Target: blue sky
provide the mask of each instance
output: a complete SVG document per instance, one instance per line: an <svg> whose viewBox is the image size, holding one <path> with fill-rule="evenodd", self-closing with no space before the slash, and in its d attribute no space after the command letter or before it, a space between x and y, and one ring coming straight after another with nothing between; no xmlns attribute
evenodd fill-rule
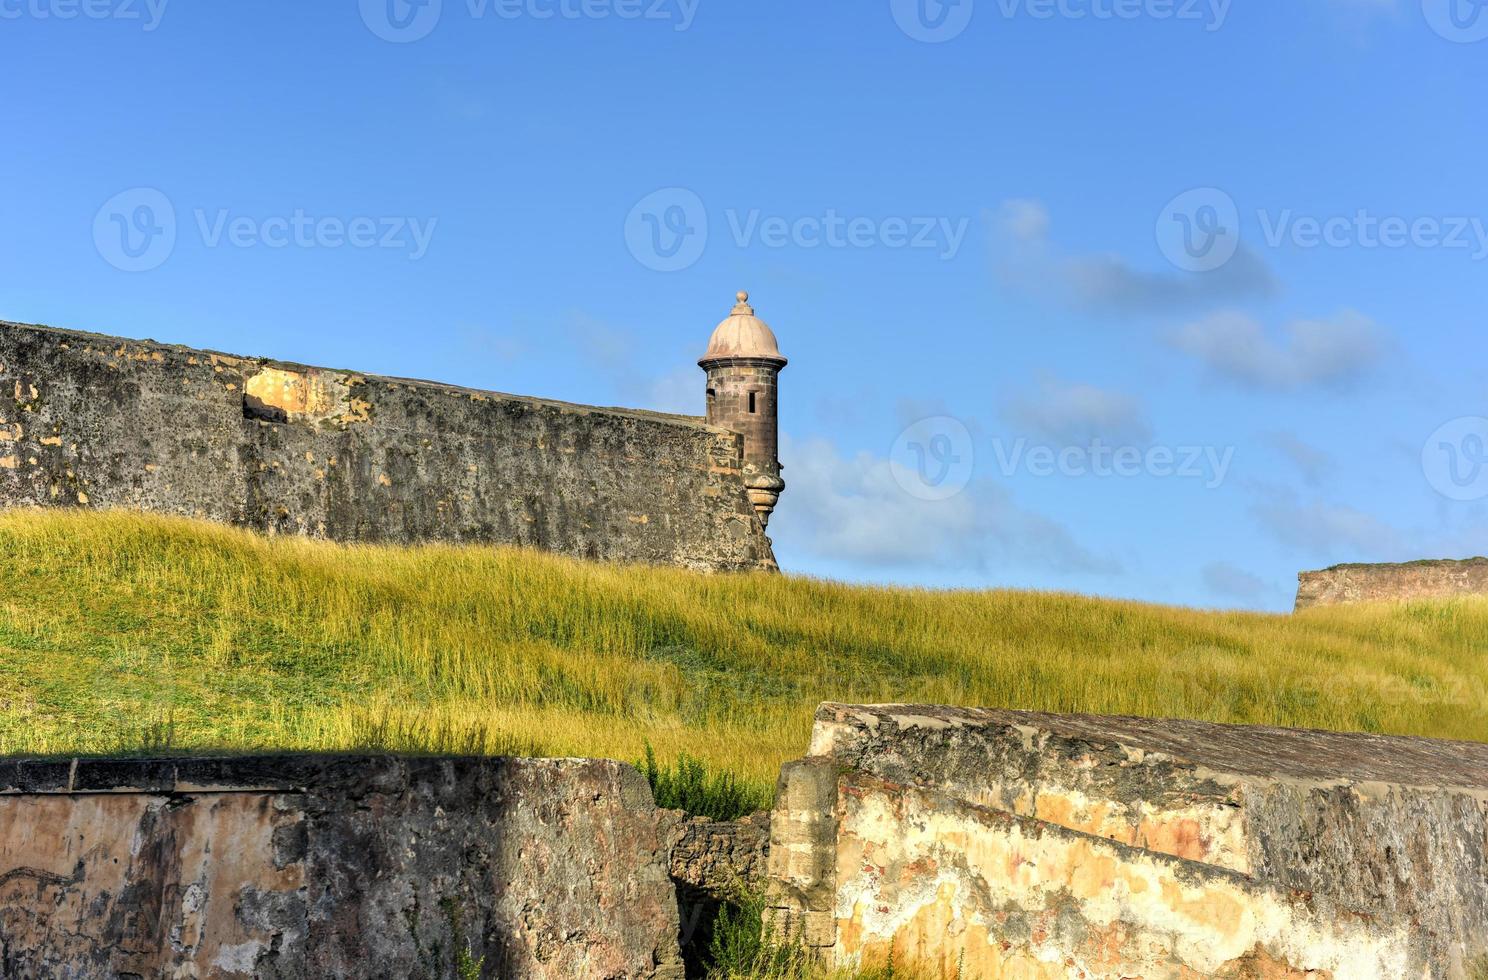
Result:
<svg viewBox="0 0 1488 980"><path fill-rule="evenodd" d="M786 491L770 530L788 570L865 581L1061 589L1204 606L1289 608L1297 570L1335 563L1488 552L1488 367L1481 355L1488 297L1488 183L1484 173L1488 11L1469 0L1201 0L875 0L851 4L702 0L474 0L219 4L137 0L0 0L0 45L12 87L0 110L9 151L0 158L0 317L580 401L701 412L703 382L694 360L743 287L792 360L781 385Z"/></svg>

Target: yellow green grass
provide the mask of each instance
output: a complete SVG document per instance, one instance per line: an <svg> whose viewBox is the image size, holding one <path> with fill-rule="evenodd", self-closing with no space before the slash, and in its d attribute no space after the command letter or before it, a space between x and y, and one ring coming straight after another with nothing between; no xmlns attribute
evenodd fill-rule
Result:
<svg viewBox="0 0 1488 980"><path fill-rule="evenodd" d="M1316 610L1297 616L1198 611L1046 593L865 588L788 576L704 576L677 570L587 564L528 551L482 547L353 547L251 534L210 524L122 513L0 512L0 755L90 753L157 749L322 750L377 748L417 752L519 752L637 759L649 740L664 761L685 752L763 788L782 761L804 752L815 705L822 700L932 702L1191 718L1488 740L1488 601L1472 599Z"/></svg>

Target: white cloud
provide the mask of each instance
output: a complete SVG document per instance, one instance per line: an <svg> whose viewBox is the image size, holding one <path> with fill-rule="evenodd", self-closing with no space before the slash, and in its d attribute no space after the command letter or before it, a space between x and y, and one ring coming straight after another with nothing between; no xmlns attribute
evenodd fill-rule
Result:
<svg viewBox="0 0 1488 980"><path fill-rule="evenodd" d="M1371 319L1353 311L1344 311L1328 319L1294 320L1284 327L1281 341L1271 338L1261 323L1245 314L1231 311L1212 314L1182 328L1172 338L1173 345L1200 360L1215 374L1248 386L1277 389L1290 389L1313 385L1338 385L1354 380L1375 365L1385 351L1384 333Z"/></svg>
<svg viewBox="0 0 1488 980"><path fill-rule="evenodd" d="M658 375L653 370L653 353L634 331L584 313L576 313L560 329L567 348L613 388L614 396L628 406L673 414L700 416L705 412L704 394L706 385L703 373L683 351L680 357L666 356L664 363L680 365L671 371Z"/></svg>
<svg viewBox="0 0 1488 980"><path fill-rule="evenodd" d="M1282 544L1295 551L1312 556L1324 563L1368 561L1393 561L1429 555L1413 552L1407 536L1383 521L1353 507L1315 499L1304 502L1288 491L1265 491L1251 509L1258 522Z"/></svg>
<svg viewBox="0 0 1488 980"><path fill-rule="evenodd" d="M1045 206L1039 201L1031 199L1011 199L1003 202L997 219L1004 233L1014 240L1027 243L1043 243L1047 238L1050 226L1050 216Z"/></svg>
<svg viewBox="0 0 1488 980"><path fill-rule="evenodd" d="M924 567L978 569L1016 566L1076 573L1111 573L1118 570L1114 562L1094 556L1076 542L1062 525L1018 506L1002 487L975 480L960 494L944 501L925 501L906 493L894 479L888 458L862 453L845 458L826 440L799 442L784 438L781 451L788 486L769 528L776 540L820 558L879 567Z"/></svg>
<svg viewBox="0 0 1488 980"><path fill-rule="evenodd" d="M1057 255L1050 238L1051 219L1045 205L1033 199L1010 199L985 217L989 227L996 272L1003 283L1050 300L1100 312L1117 313L1167 312L1197 308L1217 302L1271 296L1279 287L1263 261L1242 245L1230 262L1211 272L1146 271L1135 267L1115 253L1074 256Z"/></svg>
<svg viewBox="0 0 1488 980"><path fill-rule="evenodd" d="M639 397L638 407L660 412L697 416L705 412L704 395L705 383L703 374L696 366L678 368L669 373L651 380Z"/></svg>
<svg viewBox="0 0 1488 980"><path fill-rule="evenodd" d="M1020 430L1060 445L1086 445L1098 438L1110 441L1142 444L1150 439L1150 429L1142 404L1137 397L1123 392L1082 384L1065 383L1053 378L1044 378L1037 390L1015 393L1003 405L1003 417L1011 425Z"/></svg>
<svg viewBox="0 0 1488 980"><path fill-rule="evenodd" d="M1481 508L1465 505L1454 514L1444 514L1435 526L1398 526L1356 507L1312 496L1306 498L1288 489L1272 486L1260 486L1251 506L1251 514L1263 529L1288 550L1305 558L1311 568L1350 562L1402 562L1420 559L1465 558L1488 553L1488 523Z"/></svg>

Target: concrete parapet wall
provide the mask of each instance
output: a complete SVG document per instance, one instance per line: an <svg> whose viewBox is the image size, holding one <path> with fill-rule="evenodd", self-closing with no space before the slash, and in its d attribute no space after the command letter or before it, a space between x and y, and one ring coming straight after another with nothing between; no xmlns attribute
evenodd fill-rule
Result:
<svg viewBox="0 0 1488 980"><path fill-rule="evenodd" d="M656 809L643 776L621 763L571 760L420 760L288 757L148 762L0 763L0 975L8 978L224 977L287 978L449 978L463 955L492 977L680 978L677 899L669 875L669 849L680 816Z"/></svg>
<svg viewBox="0 0 1488 980"><path fill-rule="evenodd" d="M827 704L818 713L809 758L787 768L772 825L772 917L845 966L895 950L936 965L971 956L989 977L1057 976L1060 951L1093 977L1263 976L1460 977L1488 948L1488 745L1165 721L971 709Z"/></svg>
<svg viewBox="0 0 1488 980"><path fill-rule="evenodd" d="M773 569L773 552L746 493L741 437L689 417L592 407L213 353L176 346L0 322L0 506L123 507L221 521L262 531L371 542L494 542L536 547L578 557L674 564L705 570Z"/></svg>
<svg viewBox="0 0 1488 980"><path fill-rule="evenodd" d="M1312 607L1356 603L1456 597L1467 595L1488 595L1488 557L1462 560L1427 560L1396 564L1351 564L1335 566L1325 570L1300 573L1295 608L1300 610Z"/></svg>

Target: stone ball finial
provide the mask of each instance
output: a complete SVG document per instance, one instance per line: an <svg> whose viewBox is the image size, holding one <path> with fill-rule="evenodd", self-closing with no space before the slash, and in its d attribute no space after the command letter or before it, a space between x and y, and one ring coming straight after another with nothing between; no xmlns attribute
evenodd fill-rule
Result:
<svg viewBox="0 0 1488 980"><path fill-rule="evenodd" d="M749 298L749 292L741 290L737 294L737 301L740 303L747 303Z"/></svg>

